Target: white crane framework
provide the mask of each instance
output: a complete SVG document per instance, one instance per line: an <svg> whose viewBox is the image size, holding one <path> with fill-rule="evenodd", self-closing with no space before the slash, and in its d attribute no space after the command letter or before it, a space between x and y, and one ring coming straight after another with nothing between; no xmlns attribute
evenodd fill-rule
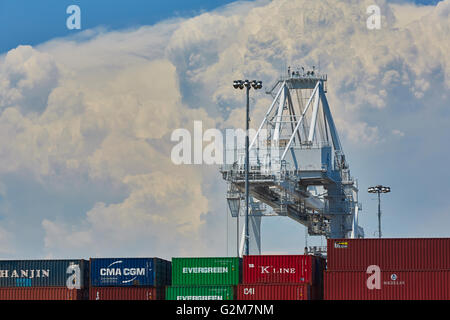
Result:
<svg viewBox="0 0 450 320"><path fill-rule="evenodd" d="M364 236L363 229L358 226L358 213L361 209L358 199L358 188L350 173L325 93L327 77L311 71L304 73L288 71L289 75L279 79L268 93L274 98L256 134L250 140L249 194L251 198L249 207L250 250L252 254L259 254L261 250L260 241L260 224L262 216L287 216L307 227L309 235L320 235L330 238L359 238ZM245 148L238 147L233 150L235 162L231 164L226 164L221 167L221 172L228 185L227 199L232 216L242 215L245 210L244 194L245 186Z"/></svg>

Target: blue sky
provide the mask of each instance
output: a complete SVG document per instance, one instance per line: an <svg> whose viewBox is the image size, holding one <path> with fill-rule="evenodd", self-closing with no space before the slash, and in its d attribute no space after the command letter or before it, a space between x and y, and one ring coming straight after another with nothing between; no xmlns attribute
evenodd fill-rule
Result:
<svg viewBox="0 0 450 320"><path fill-rule="evenodd" d="M155 6L155 1L141 0L116 1L104 0L41 0L37 1L21 0L0 0L0 53L7 51L21 44L35 45L56 37L62 37L67 36L77 31L67 29L65 23L67 18L66 9L69 5L75 4L81 7L82 13L82 29L88 29L103 26L113 30L134 27L142 25L150 25L165 19L180 17L190 17L236 1L230 0L171 0L159 1ZM434 5L441 0L406 0L404 1L390 1L399 3L408 2L423 5Z"/></svg>
<svg viewBox="0 0 450 320"><path fill-rule="evenodd" d="M100 26L104 26L112 30L117 29L136 27L142 25L150 25L162 20L170 18L194 16L199 13L211 10L234 1L228 0L191 0L187 1L175 0L158 1L157 6L155 1L141 0L116 1L102 0L42 0L38 1L20 0L0 0L0 52L5 52L21 44L28 44L35 45L56 37L63 37L75 32L66 28L66 20L69 15L66 12L67 7L73 4L78 5L82 11L82 29L88 29Z"/></svg>
<svg viewBox="0 0 450 320"><path fill-rule="evenodd" d="M450 236L448 231L450 204L448 194L450 152L447 148L450 124L448 93L449 55L443 44L447 40L449 0L437 9L435 0L386 1L397 5L408 4L406 11L396 12L402 25L393 26L389 15L379 33L366 31L365 16L355 19L341 19L342 12L354 15L365 14L365 9L349 5L321 7L322 3L332 1L286 0L247 2L228 9L220 7L233 1L200 0L186 1L131 1L0 0L0 257L59 257L104 255L148 255L225 254L226 222L225 185L216 168L170 166L170 132L181 125L189 128L194 120L203 120L206 126L223 128L242 126L242 97L234 92L229 84L239 73L256 75L268 85L278 76L280 68L289 59L295 64L306 65L320 62L329 79L329 99L352 173L358 179L363 207L361 223L370 238L377 227L376 198L366 193L368 186L383 184L392 187L392 193L382 197L383 231L386 236ZM296 252L303 247L304 228L282 216L263 221L263 249L272 252ZM81 7L82 31L66 29L66 8L73 3ZM268 107L267 97L261 92L252 100L254 127ZM303 26L295 13L304 7L311 11L311 26ZM234 246L230 239L228 253L232 255ZM324 239L310 239L318 245ZM86 35L75 41L73 35ZM423 18L420 24L410 23Z"/></svg>

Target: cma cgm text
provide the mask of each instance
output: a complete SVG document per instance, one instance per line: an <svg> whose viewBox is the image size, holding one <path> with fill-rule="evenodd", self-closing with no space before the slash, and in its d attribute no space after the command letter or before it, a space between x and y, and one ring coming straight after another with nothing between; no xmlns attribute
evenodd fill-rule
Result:
<svg viewBox="0 0 450 320"><path fill-rule="evenodd" d="M119 268L101 268L100 271L100 275L103 276L123 276L121 275L128 276L145 276L145 268L124 268L123 270Z"/></svg>

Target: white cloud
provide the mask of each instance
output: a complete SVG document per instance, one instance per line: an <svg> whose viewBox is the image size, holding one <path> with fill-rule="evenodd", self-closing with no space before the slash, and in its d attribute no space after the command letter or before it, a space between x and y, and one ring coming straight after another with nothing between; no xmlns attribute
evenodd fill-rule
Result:
<svg viewBox="0 0 450 320"><path fill-rule="evenodd" d="M374 126L370 126L364 122L357 122L349 123L344 121L338 121L336 125L340 128L342 133L344 133L349 142L356 145L359 144L366 144L368 145L373 144L377 144L383 140L380 135L378 127Z"/></svg>
<svg viewBox="0 0 450 320"><path fill-rule="evenodd" d="M44 242L45 247L49 249L58 248L65 248L69 250L75 248L85 248L91 245L92 241L91 236L89 232L83 231L79 232L71 230L71 229L64 225L54 223L54 222L44 219L42 222L42 226L46 233L45 237ZM68 257L70 254L70 250L66 254Z"/></svg>
<svg viewBox="0 0 450 320"><path fill-rule="evenodd" d="M98 202L92 209L88 211L80 229L70 229L64 224L43 220L43 226L46 233L45 245L48 250L53 250L63 255L65 250L76 250L81 252L85 255L98 256L116 250L122 252L132 249L136 253L152 252L152 254L170 258L170 252L200 252L206 249L199 236L199 230L204 223L200 217L208 211L208 199L201 193L202 177L194 170L175 170L170 173L157 172L145 175L129 176L125 178L124 183L130 187L130 194L123 202L109 204Z"/></svg>
<svg viewBox="0 0 450 320"><path fill-rule="evenodd" d="M393 129L395 130L392 130L392 133L397 136L402 137L406 136L405 135L405 133L397 129Z"/></svg>
<svg viewBox="0 0 450 320"><path fill-rule="evenodd" d="M11 106L19 106L22 112L40 112L46 107L48 94L56 87L59 75L58 69L50 55L45 53L37 52L29 46L21 46L8 52L1 65L0 74L0 105L3 108Z"/></svg>
<svg viewBox="0 0 450 320"><path fill-rule="evenodd" d="M62 213L42 217L47 254L64 254L66 249L92 251L97 254L111 251L144 253L159 250L171 254L213 251L218 249L207 245L207 239L224 228L219 221L208 220L219 206L212 199L224 197L223 188L203 188L214 179L214 186L225 185L219 175L195 166L176 167L170 161L170 132L179 127L191 128L193 120L204 120L203 127L242 127L244 96L230 86L233 79L251 77L263 80L267 89L285 65L319 65L328 75L328 98L339 130L345 142L353 145L384 142L380 135L385 124L374 123L369 115L380 110L403 112L396 99L414 102L416 98L430 99L435 86L444 91L450 87L450 70L448 41L450 0L444 1L434 8L403 7L413 11L415 15L404 15L400 6L377 0L383 15L381 30L367 30L366 7L374 1L336 1L279 0L234 4L226 8L189 19L168 21L155 26L117 32L88 30L73 38L57 39L33 48L22 45L0 58L0 175L25 169L33 174L32 179L63 182L85 176L92 181L100 180L123 186L127 192L120 200L108 202L98 201L92 208L81 212L77 223L70 225ZM252 102L252 126L258 126L271 100L258 93L256 103ZM388 128L393 134L401 135L403 128ZM442 108L441 97L433 97ZM442 81L435 83L436 73Z"/></svg>
<svg viewBox="0 0 450 320"><path fill-rule="evenodd" d="M62 223L44 219L42 225L46 233L45 248L50 251L56 251L64 255L66 249L96 248L95 243L103 243L106 247L120 240L129 245L140 239L145 239L149 233L151 238L160 239L173 232L188 237L187 230L194 234L202 224L200 216L207 213L208 203L201 191L202 177L196 168L175 167L170 161L170 152L165 152L171 144L167 137L175 127L189 127L193 120L205 120L205 125L214 125L203 110L185 112L178 87L175 67L167 59L136 59L132 56L131 61L124 59L113 71L96 77L91 74L85 79L86 62L80 70L74 68L70 69L60 61L53 65L61 64L60 83L48 96L48 104L41 114L29 116L21 112L21 108L7 107L0 118L5 157L0 162L2 173L13 172L27 168L38 179L48 183L48 176L62 182L74 173L87 175L93 180L109 180L127 186L129 194L123 203L115 204L97 203L82 220L79 231L68 227ZM40 49L19 46L16 51L24 51L29 55L42 56ZM158 143L152 144L147 141L162 141L166 149L158 150ZM186 246L193 245L200 240L192 235L192 242L185 241ZM112 51L111 45L103 50ZM96 58L90 68L95 68Z"/></svg>

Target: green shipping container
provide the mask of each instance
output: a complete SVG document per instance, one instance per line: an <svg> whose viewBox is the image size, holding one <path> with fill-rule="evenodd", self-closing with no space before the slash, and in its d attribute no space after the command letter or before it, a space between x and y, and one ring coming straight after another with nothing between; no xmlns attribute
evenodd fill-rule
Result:
<svg viewBox="0 0 450 320"><path fill-rule="evenodd" d="M233 286L170 286L166 288L166 300L234 300L235 290Z"/></svg>
<svg viewBox="0 0 450 320"><path fill-rule="evenodd" d="M241 259L232 257L219 257L217 258L172 258L172 285L236 285L240 283Z"/></svg>

